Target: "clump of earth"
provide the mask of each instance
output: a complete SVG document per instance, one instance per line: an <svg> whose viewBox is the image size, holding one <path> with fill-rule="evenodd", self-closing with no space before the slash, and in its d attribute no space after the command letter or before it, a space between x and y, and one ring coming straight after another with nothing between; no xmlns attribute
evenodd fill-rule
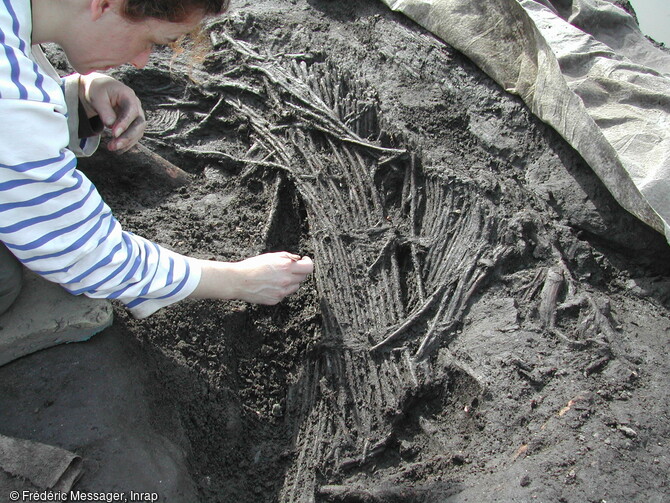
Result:
<svg viewBox="0 0 670 503"><path fill-rule="evenodd" d="M238 302L184 301L143 320L133 320L117 305L116 331L139 342L152 375L152 407L165 436L176 439L187 460L188 474L201 501L286 502L583 501L663 501L670 497L668 362L670 249L664 238L622 210L576 152L550 128L536 119L518 98L507 94L467 59L419 27L375 1L263 0L237 3L230 14L208 26L208 44L199 54L160 52L144 70L124 68L114 74L135 89L144 102L149 123L143 146L189 173L189 183L172 184L153 171L127 168L123 157L104 153L81 163L125 228L177 251L203 258L238 260L264 251L287 250L314 258L316 273L299 292L277 306L253 306Z"/></svg>

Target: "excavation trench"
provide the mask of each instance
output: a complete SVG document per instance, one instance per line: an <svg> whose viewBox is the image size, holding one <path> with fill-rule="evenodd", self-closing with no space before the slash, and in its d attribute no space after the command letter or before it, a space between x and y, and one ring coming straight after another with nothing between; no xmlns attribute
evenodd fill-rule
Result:
<svg viewBox="0 0 670 503"><path fill-rule="evenodd" d="M661 330L668 295L662 286L645 299L626 295L618 285L628 277L658 278L667 275L668 253L662 238L619 209L574 151L462 57L415 26L372 2L298 2L300 9L269 1L238 9L209 28L212 45L201 64L191 66L164 53L143 71L123 70L117 75L138 90L148 111L147 147L189 173L193 181L180 187L160 183L155 174L101 168L110 158L83 166L127 228L184 253L233 261L263 251L285 249L315 257L315 275L299 293L275 308L203 301L182 302L140 322L118 310L117 324L140 341L156 373L156 410L174 411L174 430L183 430L191 474L203 501L442 501L453 495L499 495L556 497L581 493L577 476L569 486L540 483L546 475L574 466L587 472L598 455L610 459L615 472L640 451L620 440L624 454L602 453L600 444L567 459L585 437L637 421L635 413L608 423L598 411L613 411L612 400L636 397L640 367L652 369L656 360L640 348L660 343L656 336L635 346L634 323L645 323L655 335ZM583 411L567 425L555 419L569 399ZM625 481L618 486L595 484L603 494L627 495ZM639 470L662 474L667 461ZM662 435L661 417L648 427Z"/></svg>

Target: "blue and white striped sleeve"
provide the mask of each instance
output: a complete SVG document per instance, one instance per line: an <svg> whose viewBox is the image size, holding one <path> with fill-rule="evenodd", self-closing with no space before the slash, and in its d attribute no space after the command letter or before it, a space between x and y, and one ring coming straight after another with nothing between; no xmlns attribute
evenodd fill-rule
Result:
<svg viewBox="0 0 670 503"><path fill-rule="evenodd" d="M188 296L197 287L201 272L197 261L168 250L145 239L123 230L93 185L76 167L76 157L67 147L69 139L65 99L59 83L44 74L30 58L19 17L8 23L6 19L8 0L0 0L5 3L0 10L0 239L26 266L77 295L82 294L96 298L118 299L126 305L134 316L141 318Z"/></svg>

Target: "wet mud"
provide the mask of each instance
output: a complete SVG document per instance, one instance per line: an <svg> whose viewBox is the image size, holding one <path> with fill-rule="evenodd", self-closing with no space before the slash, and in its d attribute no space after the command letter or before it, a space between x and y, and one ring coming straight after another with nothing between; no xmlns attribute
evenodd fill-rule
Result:
<svg viewBox="0 0 670 503"><path fill-rule="evenodd" d="M178 251L204 258L235 260L265 251L286 250L314 257L316 272L303 289L276 307L251 306L240 302L185 301L138 322L117 308L117 329L140 342L155 379L156 424L169 424L158 416L176 417L165 436L182 438L192 480L203 502L659 501L669 498L668 335L670 331L670 249L663 238L620 208L573 149L461 55L403 17L372 1L238 1L231 14L209 26L210 46L200 61L160 53L145 70L123 69L115 74L134 88L145 104L149 125L143 145L189 174L187 184L171 184L155 170L130 169L121 157L103 153L81 164L126 228Z"/></svg>

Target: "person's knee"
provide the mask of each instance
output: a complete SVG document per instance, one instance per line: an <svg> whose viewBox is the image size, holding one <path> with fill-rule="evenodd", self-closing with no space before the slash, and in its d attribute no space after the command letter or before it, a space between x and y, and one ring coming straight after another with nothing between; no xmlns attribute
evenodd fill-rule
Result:
<svg viewBox="0 0 670 503"><path fill-rule="evenodd" d="M19 261L11 254L4 245L0 243L0 314L4 313L12 304L19 295L23 281L23 267Z"/></svg>

